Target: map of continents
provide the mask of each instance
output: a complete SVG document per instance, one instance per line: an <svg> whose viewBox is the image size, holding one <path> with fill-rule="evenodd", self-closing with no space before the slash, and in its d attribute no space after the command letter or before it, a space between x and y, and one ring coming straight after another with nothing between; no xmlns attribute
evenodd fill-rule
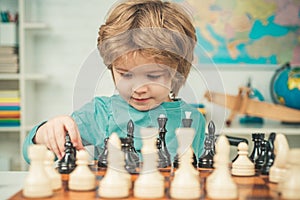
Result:
<svg viewBox="0 0 300 200"><path fill-rule="evenodd" d="M293 64L300 64L300 0L172 0L181 4L189 10L193 16L195 25L197 30L198 46L196 49L197 59L199 63L234 64L282 64L289 61Z"/></svg>

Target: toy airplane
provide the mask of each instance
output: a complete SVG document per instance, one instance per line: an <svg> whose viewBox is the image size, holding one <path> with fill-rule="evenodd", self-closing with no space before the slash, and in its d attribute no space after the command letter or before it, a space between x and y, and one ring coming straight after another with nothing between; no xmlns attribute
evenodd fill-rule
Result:
<svg viewBox="0 0 300 200"><path fill-rule="evenodd" d="M226 122L227 126L230 126L232 121L237 114L245 114L251 116L263 117L288 123L300 123L300 110L294 109L281 105L264 102L249 98L250 93L252 88L245 87L241 87L237 96L212 92L207 91L204 96L211 102L224 106L229 109L232 110Z"/></svg>

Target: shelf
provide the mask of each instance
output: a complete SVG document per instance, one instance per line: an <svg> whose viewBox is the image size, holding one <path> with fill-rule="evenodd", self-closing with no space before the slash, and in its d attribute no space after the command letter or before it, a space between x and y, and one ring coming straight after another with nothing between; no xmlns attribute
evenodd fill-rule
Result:
<svg viewBox="0 0 300 200"><path fill-rule="evenodd" d="M46 29L48 28L47 24L40 22L24 22L23 27L25 28L23 29L34 30L41 30Z"/></svg>
<svg viewBox="0 0 300 200"><path fill-rule="evenodd" d="M31 74L32 73L26 74L8 74L4 73L6 74L0 74L0 80L20 80L22 76L25 80L40 81L42 81L47 79L48 77L48 75L44 74L33 73Z"/></svg>
<svg viewBox="0 0 300 200"><path fill-rule="evenodd" d="M0 80L16 80L20 79L20 74L15 73L11 74L7 73L0 73Z"/></svg>
<svg viewBox="0 0 300 200"><path fill-rule="evenodd" d="M21 128L19 127L0 127L0 133L3 132L19 132Z"/></svg>
<svg viewBox="0 0 300 200"><path fill-rule="evenodd" d="M264 124L241 124L237 121L234 121L231 126L232 127L224 127L221 131L221 133L228 134L240 134L242 135L255 133L259 133L259 132L268 134L272 132L278 133L282 133L286 135L300 135L300 124L282 124L281 122L277 121L268 120L264 120Z"/></svg>

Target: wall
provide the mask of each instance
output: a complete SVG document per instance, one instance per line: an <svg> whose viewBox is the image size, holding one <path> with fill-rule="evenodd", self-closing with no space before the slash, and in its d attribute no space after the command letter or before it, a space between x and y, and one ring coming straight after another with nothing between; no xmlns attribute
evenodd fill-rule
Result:
<svg viewBox="0 0 300 200"><path fill-rule="evenodd" d="M37 121L43 119L47 119L59 114L69 114L73 109L73 99L74 89L78 76L87 67L85 62L87 58L95 53L98 28L103 22L106 13L110 6L113 5L113 1L104 1L94 0L86 2L79 0L72 1L60 0L37 1L35 14L39 20L46 22L49 26L48 30L38 33L35 38L36 45L34 51L34 57L36 65L36 71L49 74L49 79L43 83L36 85L37 99L37 113L35 113ZM236 67L219 67L219 72L225 88L228 93L236 94L239 86L245 85L249 77L252 77L253 86L259 89L265 96L267 100L270 100L269 93L269 81L273 73L274 67L267 67L257 70L247 67L240 68ZM205 84L205 80L197 73L189 79L188 84L194 91L197 96L197 100L188 98L188 96L183 97L193 103L194 101L203 102L203 94L206 89ZM106 81L109 80L109 72L105 78L103 83L101 73L105 67L102 65L98 68L96 61L91 68L98 70L99 76L93 76L93 74L88 74L98 79L97 86L96 94L108 94L113 92L114 86L107 87ZM90 77L86 77L86 82L90 81ZM200 78L203 84L199 85ZM83 103L88 99L80 101Z"/></svg>

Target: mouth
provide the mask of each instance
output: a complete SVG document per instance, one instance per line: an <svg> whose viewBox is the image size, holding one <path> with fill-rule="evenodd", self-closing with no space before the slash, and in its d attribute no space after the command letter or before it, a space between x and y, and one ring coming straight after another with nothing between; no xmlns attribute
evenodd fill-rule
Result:
<svg viewBox="0 0 300 200"><path fill-rule="evenodd" d="M147 102L147 101L151 99L152 98L137 98L131 97L131 98L134 102L141 103Z"/></svg>

